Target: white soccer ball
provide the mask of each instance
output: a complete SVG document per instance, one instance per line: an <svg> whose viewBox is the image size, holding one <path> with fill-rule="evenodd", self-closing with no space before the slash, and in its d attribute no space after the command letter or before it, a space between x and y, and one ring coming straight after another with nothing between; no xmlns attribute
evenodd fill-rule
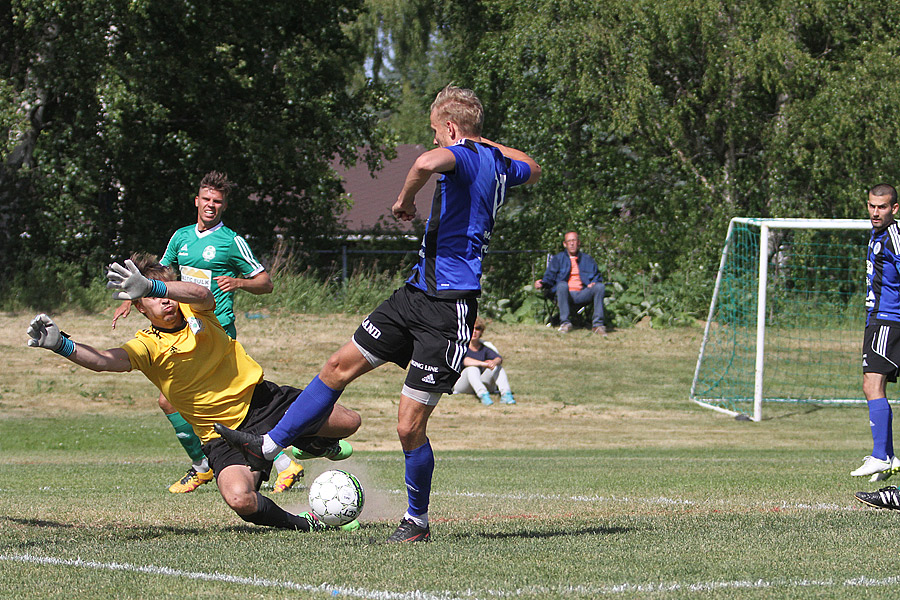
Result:
<svg viewBox="0 0 900 600"><path fill-rule="evenodd" d="M364 491L357 478L349 472L338 470L329 470L321 474L314 480L309 489L309 500L311 512L327 525L334 526L344 525L356 519L361 512L364 504Z"/></svg>

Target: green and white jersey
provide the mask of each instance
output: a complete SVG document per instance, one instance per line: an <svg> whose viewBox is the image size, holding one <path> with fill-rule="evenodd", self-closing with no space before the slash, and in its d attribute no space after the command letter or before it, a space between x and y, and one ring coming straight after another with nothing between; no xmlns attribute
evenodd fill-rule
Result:
<svg viewBox="0 0 900 600"><path fill-rule="evenodd" d="M214 278L223 275L242 278L250 278L265 270L263 266L255 257L246 241L232 230L220 223L216 227L202 232L198 231L196 224L183 227L177 230L170 240L160 264L179 270L181 280L195 283L212 290L216 303L215 314L223 328L234 337L234 329L233 292L227 293L220 290Z"/></svg>

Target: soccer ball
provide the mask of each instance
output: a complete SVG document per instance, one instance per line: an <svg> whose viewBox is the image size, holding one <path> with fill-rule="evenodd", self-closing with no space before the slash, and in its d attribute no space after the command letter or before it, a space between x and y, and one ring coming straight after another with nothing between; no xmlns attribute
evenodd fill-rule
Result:
<svg viewBox="0 0 900 600"><path fill-rule="evenodd" d="M349 523L358 517L364 505L364 491L357 478L349 472L338 470L329 470L321 474L314 480L309 489L309 500L311 512L324 523L331 526L339 526Z"/></svg>

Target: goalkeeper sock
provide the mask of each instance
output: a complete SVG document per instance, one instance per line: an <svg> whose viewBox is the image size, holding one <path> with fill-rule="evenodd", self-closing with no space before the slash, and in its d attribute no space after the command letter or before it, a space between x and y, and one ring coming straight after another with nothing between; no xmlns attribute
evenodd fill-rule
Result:
<svg viewBox="0 0 900 600"><path fill-rule="evenodd" d="M175 430L176 436L194 464L198 464L206 458L202 450L202 445L200 440L189 423L177 412L166 415Z"/></svg>
<svg viewBox="0 0 900 600"><path fill-rule="evenodd" d="M256 492L258 507L257 511L248 515L237 515L243 520L250 523L277 528L310 531L310 526L309 521L300 516L289 513L281 508L270 499Z"/></svg>
<svg viewBox="0 0 900 600"><path fill-rule="evenodd" d="M886 460L893 455L892 436L892 413L891 408L886 398L879 398L867 401L869 415L869 419L873 442L873 447L872 456L877 459Z"/></svg>
<svg viewBox="0 0 900 600"><path fill-rule="evenodd" d="M430 441L426 440L425 444L411 451L404 451L405 459L405 478L408 496L408 511L410 515L415 516L427 515L430 498L430 492L434 467L434 456Z"/></svg>
<svg viewBox="0 0 900 600"><path fill-rule="evenodd" d="M329 414L343 390L334 390L322 382L317 375L295 400L275 427L268 432L268 436L279 446L283 448L291 445L294 439L303 435L310 435L314 433L305 431L309 425L321 419L323 415Z"/></svg>

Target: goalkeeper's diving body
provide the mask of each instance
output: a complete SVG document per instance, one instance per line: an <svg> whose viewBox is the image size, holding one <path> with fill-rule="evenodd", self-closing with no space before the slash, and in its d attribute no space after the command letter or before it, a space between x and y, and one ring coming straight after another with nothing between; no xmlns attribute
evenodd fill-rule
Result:
<svg viewBox="0 0 900 600"><path fill-rule="evenodd" d="M404 455L408 508L397 529L387 542L417 542L429 540L428 511L435 456L426 433L427 422L443 393L450 393L459 376L477 312L483 254L491 235L497 210L503 205L508 187L537 182L542 170L526 153L489 141L481 136L484 113L480 102L473 91L448 85L433 101L430 117L436 148L418 156L392 209L394 216L407 222L416 216L415 196L435 174L438 179L418 258L409 280L365 319L348 342L335 352L276 427L263 436L232 431L218 424L215 429L233 445L250 455L274 456L293 437L328 411L351 381L388 361L409 369L400 395L397 430Z"/></svg>
<svg viewBox="0 0 900 600"><path fill-rule="evenodd" d="M264 379L263 370L223 328L215 316L215 299L209 289L190 282L176 281L172 270L159 264L154 256L139 254L122 264L111 264L107 276L115 298L132 300L135 306L150 322L150 327L139 332L121 347L101 350L70 340L47 315L37 315L27 330L29 346L50 349L78 365L96 371L123 372L138 369L161 391L192 426L203 443L203 449L215 474L219 491L226 503L245 521L259 525L307 531L324 529L324 525L312 513L293 514L281 509L270 499L258 493L261 482L268 477L272 461L258 460L252 470L243 455L223 441L214 430L213 423L224 423L238 431L267 432L300 395L301 389L277 385ZM335 403L332 410L322 412L317 420L308 424L292 441L304 458L323 456L338 461L349 456L353 449L342 439L358 431L361 419L356 412Z"/></svg>

